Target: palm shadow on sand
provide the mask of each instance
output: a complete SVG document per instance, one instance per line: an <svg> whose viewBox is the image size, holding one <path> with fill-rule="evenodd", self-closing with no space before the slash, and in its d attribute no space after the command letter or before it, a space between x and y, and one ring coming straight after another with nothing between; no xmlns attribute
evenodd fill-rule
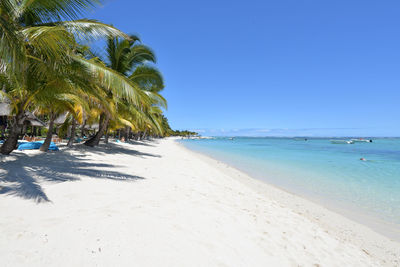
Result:
<svg viewBox="0 0 400 267"><path fill-rule="evenodd" d="M80 176L88 177L96 179L105 179L121 181L132 181L144 179L144 177L123 173L118 171L119 166L106 163L97 163L88 161L85 154L79 154L79 151L88 150L97 154L124 154L142 157L161 157L157 155L145 153L114 145L106 145L95 148L89 148L79 145L73 149L76 153L71 153L67 150L61 150L63 151L35 154L13 153L13 155L7 157L13 157L16 159L0 163L0 195L11 195L35 201L37 203L50 201L43 189L40 183L47 182L57 183L69 181L77 181L81 179Z"/></svg>

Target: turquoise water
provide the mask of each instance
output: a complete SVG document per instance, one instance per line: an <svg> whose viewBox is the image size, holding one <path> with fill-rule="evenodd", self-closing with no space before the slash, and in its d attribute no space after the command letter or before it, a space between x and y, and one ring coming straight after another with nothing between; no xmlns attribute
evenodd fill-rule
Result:
<svg viewBox="0 0 400 267"><path fill-rule="evenodd" d="M183 144L189 148L206 154L232 165L258 179L262 180L298 195L303 196L352 212L356 212L377 220L392 224L400 230L400 138L388 138L374 139L372 143L338 144L331 144L329 139L311 139L275 138L261 138L237 137L233 140L224 138L193 140L182 140ZM363 161L359 159L364 158L368 161Z"/></svg>

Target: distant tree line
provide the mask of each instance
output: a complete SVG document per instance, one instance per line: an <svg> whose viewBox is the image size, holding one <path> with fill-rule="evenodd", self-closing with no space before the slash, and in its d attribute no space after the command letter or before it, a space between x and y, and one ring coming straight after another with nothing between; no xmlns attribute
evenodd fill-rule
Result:
<svg viewBox="0 0 400 267"><path fill-rule="evenodd" d="M175 130L171 129L170 124L169 126L168 120L163 114L162 117L162 126L164 130L165 128L164 136L178 136L185 137L192 136L196 136L199 134L196 132L185 130L179 131L181 130Z"/></svg>

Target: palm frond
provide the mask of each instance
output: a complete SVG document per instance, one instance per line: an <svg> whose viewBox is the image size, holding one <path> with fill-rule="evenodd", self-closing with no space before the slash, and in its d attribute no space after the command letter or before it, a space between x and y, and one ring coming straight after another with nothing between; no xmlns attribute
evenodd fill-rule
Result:
<svg viewBox="0 0 400 267"><path fill-rule="evenodd" d="M20 3L18 8L15 12L15 16L22 16L23 14L30 15L31 18L35 18L41 22L59 21L63 19L75 19L81 16L87 11L100 4L101 1L97 0L23 0L21 1L13 0ZM33 23L39 21L30 21Z"/></svg>
<svg viewBox="0 0 400 267"><path fill-rule="evenodd" d="M63 27L53 26L38 26L34 27L29 27L22 30L22 34L32 48L32 53L43 56L47 59L60 60L64 57L73 49L76 44L74 37L67 31Z"/></svg>
<svg viewBox="0 0 400 267"><path fill-rule="evenodd" d="M132 81L136 83L143 89L148 91L159 92L164 88L164 80L162 74L155 68L151 66L145 65L141 65L143 66L138 66L135 70L129 77Z"/></svg>
<svg viewBox="0 0 400 267"><path fill-rule="evenodd" d="M69 21L61 22L57 22L56 25L65 27L67 30L77 36L81 40L92 40L96 39L110 37L108 36L115 37L121 37L129 40L130 36L126 34L112 26L95 20L83 19L78 20Z"/></svg>
<svg viewBox="0 0 400 267"><path fill-rule="evenodd" d="M129 59L129 63L131 67L137 66L138 64L142 64L147 62L148 61L155 63L156 62L156 58L155 54L152 50L152 49L145 45L139 44L141 45L135 45L131 47L131 51Z"/></svg>
<svg viewBox="0 0 400 267"><path fill-rule="evenodd" d="M140 96L143 96L143 92L141 92L140 88L132 82L127 78L119 73L93 60L88 60L78 56L73 56L73 59L79 62L87 67L91 72L97 76L102 86L104 86L115 93L119 96L125 98L132 103L138 105Z"/></svg>
<svg viewBox="0 0 400 267"><path fill-rule="evenodd" d="M156 92L146 91L143 92L147 95L148 95L151 100L153 105L155 105L163 107L165 109L169 108L168 107L166 99L163 96Z"/></svg>

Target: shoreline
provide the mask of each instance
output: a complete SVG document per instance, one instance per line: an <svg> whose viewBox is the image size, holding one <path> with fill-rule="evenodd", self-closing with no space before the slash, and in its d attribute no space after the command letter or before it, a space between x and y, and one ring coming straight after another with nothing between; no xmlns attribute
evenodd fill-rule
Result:
<svg viewBox="0 0 400 267"><path fill-rule="evenodd" d="M389 237L385 231L379 232L376 228L371 229L370 225L361 223L345 213L350 213L350 211L327 208L324 204L296 194L274 185L266 181L255 178L246 172L235 167L210 155L193 150L176 140L175 141L177 144L200 159L228 174L232 178L239 181L253 190L287 206L297 213L308 218L339 237L344 240L349 240L357 246L362 247L376 255L381 255L386 254L388 249L396 252L400 256L400 243L398 239ZM396 256L393 253L393 258L396 261Z"/></svg>
<svg viewBox="0 0 400 267"><path fill-rule="evenodd" d="M193 150L178 141L178 144L184 148L196 154L222 163L245 175L247 175L250 180L255 180L261 183L261 185L266 184L276 189L298 198L306 200L318 206L321 206L329 211L340 215L350 220L366 227L379 234L384 236L390 240L400 244L400 225L390 222L373 215L375 214L362 211L363 212L358 211L356 206L351 205L351 209L345 202L340 203L340 204L333 200L329 199L324 199L323 197L315 195L310 195L306 193L302 194L302 192L297 192L293 189L287 189L282 186L277 185L267 179L258 176L261 175L255 175L243 168L237 167L220 157L215 157L209 153ZM269 175L267 172L264 177Z"/></svg>
<svg viewBox="0 0 400 267"><path fill-rule="evenodd" d="M3 214L0 218L0 255L4 266L109 266L113 265L126 266L222 266L395 266L399 265L400 245L337 214L327 211L317 216L315 211L322 207L256 180L230 166L187 149L171 138L159 140L121 144L113 143L94 148L79 146L53 153L27 152L17 152L9 157L1 157L0 176L0 208ZM349 223L365 234L349 231ZM330 225L323 223L329 217Z"/></svg>

